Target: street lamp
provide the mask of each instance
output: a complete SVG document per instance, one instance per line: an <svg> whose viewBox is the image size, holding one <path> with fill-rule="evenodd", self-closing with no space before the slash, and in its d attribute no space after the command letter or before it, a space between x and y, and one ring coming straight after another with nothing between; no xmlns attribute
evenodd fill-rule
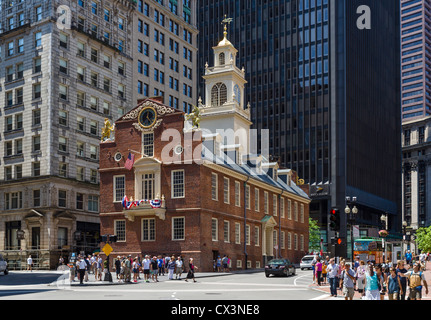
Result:
<svg viewBox="0 0 431 320"><path fill-rule="evenodd" d="M353 223L355 222L357 213L359 211L355 204L357 200L357 197L346 197L346 205L345 210L344 210L347 216L348 221L350 225L350 234L352 262L352 267L354 263L354 249L353 228ZM353 205L353 208L350 207L350 205Z"/></svg>
<svg viewBox="0 0 431 320"><path fill-rule="evenodd" d="M402 223L403 233L403 243L402 254L402 258L404 258L405 254L405 249L406 233L406 229L408 224L407 221L404 220Z"/></svg>
<svg viewBox="0 0 431 320"><path fill-rule="evenodd" d="M380 219L383 224L383 229L387 231L388 229L388 214L387 212L381 216ZM387 253L385 239L384 241L384 237L382 237L382 243L384 247L384 262L383 260L384 264L387 258L386 253Z"/></svg>

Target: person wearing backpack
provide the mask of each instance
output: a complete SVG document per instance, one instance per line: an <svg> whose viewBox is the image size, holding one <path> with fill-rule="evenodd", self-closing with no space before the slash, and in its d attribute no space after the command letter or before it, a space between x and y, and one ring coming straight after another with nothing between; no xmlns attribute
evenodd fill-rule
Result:
<svg viewBox="0 0 431 320"><path fill-rule="evenodd" d="M410 291L409 296L410 300L421 300L422 298L422 282L425 287L425 294L428 295L428 288L426 280L423 273L420 269L420 263L415 263L413 266L413 270L407 272L407 273L401 275L408 278L409 279L409 283Z"/></svg>
<svg viewBox="0 0 431 320"><path fill-rule="evenodd" d="M405 264L404 260L399 260L397 261L396 272L398 276L399 274L400 278L402 293L399 295L397 300L404 300L406 299L407 285L407 278L403 276L401 276L409 271L405 268Z"/></svg>
<svg viewBox="0 0 431 320"><path fill-rule="evenodd" d="M131 282L131 269L130 254L124 261L124 267L125 265L124 274L124 281L127 282Z"/></svg>
<svg viewBox="0 0 431 320"><path fill-rule="evenodd" d="M387 282L388 296L389 300L398 300L398 296L403 294L403 291L399 275L397 275L397 270L395 267L391 267L390 270L390 274L387 278Z"/></svg>
<svg viewBox="0 0 431 320"><path fill-rule="evenodd" d="M346 262L345 267L340 276L340 289L342 289L343 294L345 298L345 300L353 300L354 294L354 287L355 273L354 271L350 269L350 264Z"/></svg>

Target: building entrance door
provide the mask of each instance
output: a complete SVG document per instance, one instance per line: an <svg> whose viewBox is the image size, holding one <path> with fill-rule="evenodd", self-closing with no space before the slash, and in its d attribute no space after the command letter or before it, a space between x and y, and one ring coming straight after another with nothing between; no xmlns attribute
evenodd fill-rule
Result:
<svg viewBox="0 0 431 320"><path fill-rule="evenodd" d="M262 237L262 250L263 260L264 264L265 264L274 257L274 245L273 241L274 239L273 235L274 229L277 225L276 221L273 217L269 216L266 216L261 220L262 224L262 228L263 232Z"/></svg>

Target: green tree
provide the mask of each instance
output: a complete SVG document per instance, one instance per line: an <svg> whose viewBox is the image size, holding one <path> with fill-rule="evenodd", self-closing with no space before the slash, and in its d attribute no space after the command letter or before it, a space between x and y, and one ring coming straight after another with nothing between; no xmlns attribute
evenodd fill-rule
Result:
<svg viewBox="0 0 431 320"><path fill-rule="evenodd" d="M429 227L423 228L419 228L416 233L417 239L416 239L418 246L419 249L424 252L431 252L431 226Z"/></svg>
<svg viewBox="0 0 431 320"><path fill-rule="evenodd" d="M321 240L320 233L320 229L317 223L317 220L312 220L314 219L309 218L309 251L320 251L320 244Z"/></svg>

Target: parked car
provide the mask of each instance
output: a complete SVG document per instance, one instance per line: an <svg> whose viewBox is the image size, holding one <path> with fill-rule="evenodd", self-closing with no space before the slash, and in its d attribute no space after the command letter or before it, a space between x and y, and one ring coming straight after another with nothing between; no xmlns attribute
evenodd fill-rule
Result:
<svg viewBox="0 0 431 320"><path fill-rule="evenodd" d="M313 255L307 255L303 257L300 262L300 266L301 270L308 269L312 269L312 265L311 265L313 260L315 256Z"/></svg>
<svg viewBox="0 0 431 320"><path fill-rule="evenodd" d="M296 271L295 266L287 259L274 259L269 261L265 267L265 274L268 278L271 274L276 275L282 275L284 276L295 275Z"/></svg>
<svg viewBox="0 0 431 320"><path fill-rule="evenodd" d="M7 261L5 260L1 254L0 255L0 272L3 272L5 276L6 275L8 274L7 264Z"/></svg>

